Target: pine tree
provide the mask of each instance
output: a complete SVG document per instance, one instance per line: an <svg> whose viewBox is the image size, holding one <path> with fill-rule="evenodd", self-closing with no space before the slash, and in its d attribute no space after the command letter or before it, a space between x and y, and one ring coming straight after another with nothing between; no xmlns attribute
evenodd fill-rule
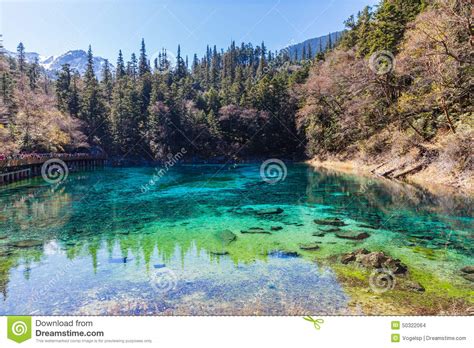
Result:
<svg viewBox="0 0 474 348"><path fill-rule="evenodd" d="M262 43L259 62L257 70L257 75L258 77L262 77L264 75L266 66L266 59L265 54L266 56L266 50L264 42L262 42Z"/></svg>
<svg viewBox="0 0 474 348"><path fill-rule="evenodd" d="M100 90L98 81L95 75L94 70L93 58L91 46L89 46L88 53L87 65L84 77L84 89L82 95L80 113L80 117L86 124L85 132L88 138L89 144L100 144L105 145L110 144L110 128L109 120L106 113L106 108L103 97Z"/></svg>
<svg viewBox="0 0 474 348"><path fill-rule="evenodd" d="M120 49L119 52L116 67L116 78L119 79L126 75L124 60L123 57L122 52Z"/></svg>
<svg viewBox="0 0 474 348"><path fill-rule="evenodd" d="M342 37L341 41L341 45L347 49L353 48L357 43L357 26L356 21L354 15L351 15L344 23L346 29Z"/></svg>
<svg viewBox="0 0 474 348"><path fill-rule="evenodd" d="M373 21L372 23L373 14L370 7L366 6L363 11L358 14L356 27L357 35L356 46L357 44L357 53L359 57L364 57L368 55L372 50L371 46L373 45L367 40L371 33L373 29Z"/></svg>
<svg viewBox="0 0 474 348"><path fill-rule="evenodd" d="M108 60L106 59L103 66L102 73L102 78L101 83L107 102L111 103L110 102L112 98L113 82L113 78Z"/></svg>
<svg viewBox="0 0 474 348"><path fill-rule="evenodd" d="M192 71L193 75L197 75L198 74L199 64L199 60L197 54L194 54L193 59L192 67Z"/></svg>
<svg viewBox="0 0 474 348"><path fill-rule="evenodd" d="M319 61L324 60L324 52L322 42L322 38L319 38L319 42L318 53L316 55L316 60Z"/></svg>
<svg viewBox="0 0 474 348"><path fill-rule="evenodd" d="M28 76L30 88L31 90L35 90L37 88L37 84L40 74L40 68L38 60L38 57L35 57L34 62L29 66L27 74Z"/></svg>
<svg viewBox="0 0 474 348"><path fill-rule="evenodd" d="M214 45L213 51L212 52L212 56L210 66L210 82L212 87L217 87L218 82L219 70L219 59L216 46Z"/></svg>
<svg viewBox="0 0 474 348"><path fill-rule="evenodd" d="M150 72L150 68L148 62L146 52L145 43L144 39L142 39L141 44L140 54L139 61L138 72L139 76L142 76Z"/></svg>
<svg viewBox="0 0 474 348"><path fill-rule="evenodd" d="M17 54L18 68L21 73L25 72L26 66L25 49L23 44L21 41L17 47Z"/></svg>
<svg viewBox="0 0 474 348"><path fill-rule="evenodd" d="M135 53L132 53L131 55L131 59L127 64L127 75L131 77L132 79L136 79L137 75L137 59Z"/></svg>
<svg viewBox="0 0 474 348"><path fill-rule="evenodd" d="M327 48L328 52L330 49L331 51L333 47L332 36L330 32L327 37Z"/></svg>
<svg viewBox="0 0 474 348"><path fill-rule="evenodd" d="M181 55L181 49L179 44L178 47L176 61L176 76L180 79L184 78L186 75L186 68L185 63Z"/></svg>
<svg viewBox="0 0 474 348"><path fill-rule="evenodd" d="M311 44L309 41L308 43L308 60L310 60L313 58L312 47L311 49Z"/></svg>
<svg viewBox="0 0 474 348"><path fill-rule="evenodd" d="M58 109L64 112L69 111L69 100L71 93L70 87L71 85L71 73L69 64L63 64L60 72L56 81L56 96Z"/></svg>
<svg viewBox="0 0 474 348"><path fill-rule="evenodd" d="M80 80L80 76L77 72L73 74L72 79L72 84L70 88L70 95L68 104L68 108L70 115L74 117L78 117L80 110L80 98L78 86L78 81Z"/></svg>
<svg viewBox="0 0 474 348"><path fill-rule="evenodd" d="M131 77L127 77L117 82L113 95L112 109L113 129L114 139L120 153L125 153L129 156L135 155L140 147L138 143L141 137L140 128L141 109L140 106L140 97L136 87L136 84Z"/></svg>
<svg viewBox="0 0 474 348"><path fill-rule="evenodd" d="M373 16L373 21L371 24L371 29L364 38L360 37L360 42L365 41L366 47L363 53L370 54L382 50L386 50L395 53L399 44L402 39L408 22L412 21L421 10L424 0L414 0L410 1L398 0L383 0Z"/></svg>
<svg viewBox="0 0 474 348"><path fill-rule="evenodd" d="M94 70L94 64L92 50L90 44L88 49L87 56L87 63L85 72L84 77L86 85L87 84L92 85L93 81L96 81L96 78Z"/></svg>

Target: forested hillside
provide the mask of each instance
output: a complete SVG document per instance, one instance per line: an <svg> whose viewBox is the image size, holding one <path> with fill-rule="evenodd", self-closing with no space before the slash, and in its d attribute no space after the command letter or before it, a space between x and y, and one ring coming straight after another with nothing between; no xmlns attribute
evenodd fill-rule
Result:
<svg viewBox="0 0 474 348"><path fill-rule="evenodd" d="M298 112L298 125L306 134L308 156L322 159L331 158L346 160L358 159L360 163L377 164L377 172L383 176L399 178L424 170L430 181L449 181L467 186L471 184L474 165L472 154L473 142L473 119L472 96L473 51L471 3L467 0L408 1L398 0L384 0L375 12L367 7L355 18L351 17L346 23L349 30L343 38L340 45L326 56L324 60L313 65L309 77L300 90L300 96L303 106Z"/></svg>
<svg viewBox="0 0 474 348"><path fill-rule="evenodd" d="M366 8L346 21L346 30L338 44L326 45L323 52L310 59L293 58L289 51L271 52L265 46L231 42L226 51L208 46L204 57L182 57L179 45L176 55L163 51L151 61L143 40L138 54L126 59L120 50L114 69L105 64L99 80L93 71L93 52L89 47L87 71L81 76L65 65L54 81L41 74L36 63L28 64L24 58L24 46L19 44L17 59L0 57L1 80L0 119L5 124L0 130L0 153L12 153L22 151L72 151L98 145L111 156L161 160L185 147L190 159L226 158L235 160L270 156L285 159L322 158L359 159L368 163L380 163L399 158L398 167L408 169L421 163L421 167L442 162L445 170L465 173L473 170L472 150L472 26L470 0L382 0L377 8Z"/></svg>
<svg viewBox="0 0 474 348"><path fill-rule="evenodd" d="M30 151L34 149L40 151L58 150L58 144L44 133L25 136L17 134L20 120L31 108L27 105L21 106L21 100L33 101L25 93L33 94L50 108L67 119L81 121L81 129L90 146L101 146L108 154L130 158L161 159L185 147L190 155L205 158L225 156L229 158L258 157L271 155L292 158L300 157L304 149L304 137L296 137L295 117L297 109L297 101L290 90L294 84L304 82L310 63L305 61L292 62L289 56L283 53L277 56L267 50L264 44L254 47L249 43L238 46L234 43L224 52L208 46L206 56L200 59L196 55L190 59L181 56L179 46L176 56L163 50L151 63L148 58L144 40L138 56L133 54L127 63L119 51L115 70L105 63L100 80L94 75L92 51L89 47L89 63L84 75L80 76L65 65L54 82L41 75L36 64L27 64L23 57L24 45L19 45L18 60L2 57L2 116L10 118L9 129L4 129L2 134L17 146L2 144L4 152L21 150ZM21 127L27 132L40 122L32 117L27 117L31 125ZM51 117L38 111L39 115L46 122ZM79 141L70 137L70 146L77 145Z"/></svg>

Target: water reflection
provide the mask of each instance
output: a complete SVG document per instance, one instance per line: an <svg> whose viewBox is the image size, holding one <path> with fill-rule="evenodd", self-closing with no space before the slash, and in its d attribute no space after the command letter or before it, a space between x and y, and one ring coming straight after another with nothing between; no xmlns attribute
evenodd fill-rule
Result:
<svg viewBox="0 0 474 348"><path fill-rule="evenodd" d="M311 237L314 226L310 220L320 215L338 216L342 219L379 230L389 230L399 234L401 239L410 243L416 233L431 238L418 238L417 245L434 249L443 244L455 253L473 257L472 197L445 195L438 196L409 185L338 174L301 165L289 166L287 180L277 185L268 185L260 181L257 164L224 168L209 166L185 166L172 169L164 179L144 194L139 188L150 179L151 168L129 168L71 175L67 182L53 187L35 179L26 184L4 187L0 192L0 273L0 290L6 302L13 291L24 293L27 285L37 303L39 298L51 299L38 289L47 289L51 279L60 278L54 288L69 291L74 284L79 292L89 291L96 282L102 282L100 289L120 286L122 280L116 266L135 274L157 269L156 265L179 265L185 273L199 265L200 282L230 281L228 277L212 275L223 263L230 270L245 266L264 278L264 264L283 267L294 262L294 268L290 273L304 283L295 273L312 255L298 249L298 243ZM269 235L242 235L238 232L244 227L257 226L269 227L274 225L283 227L283 231ZM303 256L301 261L275 260L276 251L296 251ZM285 214L262 216L254 213L259 209L268 206L284 208ZM225 244L215 235L228 228L238 237L236 242ZM209 292L211 297L220 298L219 291L236 292L222 286ZM71 303L58 305L65 314ZM37 283L20 280L19 273L27 281L34 275ZM337 300L337 309L344 300L342 292ZM292 291L304 291L293 283ZM15 299L6 306L13 307ZM313 286L320 283L315 277ZM445 243L449 233L449 246ZM130 288L124 286L124 291L129 292ZM47 311L48 303L41 310ZM183 284L182 291L189 285Z"/></svg>

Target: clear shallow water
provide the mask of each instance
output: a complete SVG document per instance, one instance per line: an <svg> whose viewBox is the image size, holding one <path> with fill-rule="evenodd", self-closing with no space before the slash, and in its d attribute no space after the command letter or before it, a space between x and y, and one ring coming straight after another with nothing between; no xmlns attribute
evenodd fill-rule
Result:
<svg viewBox="0 0 474 348"><path fill-rule="evenodd" d="M68 180L56 186L49 185L40 179L0 188L0 314L192 314L337 314L358 313L349 307L350 297L347 287L340 283L331 262L332 256L363 247L373 251L382 250L400 259L414 269L433 274L443 280L460 287L468 287L472 285L458 274L460 267L473 264L474 239L472 201L464 197L436 197L406 185L382 182L315 170L304 165L289 165L286 179L272 186L260 179L259 164L222 167L218 165L181 166L173 168L154 184L148 183L155 172L152 167L115 169L70 174ZM331 232L320 238L312 235L319 228L312 220L336 216L348 224L341 229L369 232L370 238L357 242L338 238ZM258 215L258 210L281 207L283 214ZM320 250L301 251L300 244L319 242ZM244 234L239 231L261 227L272 234ZM235 241L225 241L219 234L230 229L237 237ZM275 226L282 227L277 231L270 231ZM29 241L26 246L17 243Z"/></svg>

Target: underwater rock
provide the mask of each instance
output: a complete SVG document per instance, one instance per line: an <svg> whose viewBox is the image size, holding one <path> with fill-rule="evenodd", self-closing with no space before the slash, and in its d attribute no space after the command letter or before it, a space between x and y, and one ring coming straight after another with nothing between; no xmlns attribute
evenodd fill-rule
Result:
<svg viewBox="0 0 474 348"><path fill-rule="evenodd" d="M228 230L223 230L225 231L222 231L217 234L217 238L223 243L227 245L231 243L237 239L237 237L232 231Z"/></svg>
<svg viewBox="0 0 474 348"><path fill-rule="evenodd" d="M109 263L114 264L125 264L133 260L133 258L124 257L122 258L109 258L108 261Z"/></svg>
<svg viewBox="0 0 474 348"><path fill-rule="evenodd" d="M376 227L371 225L365 224L361 224L357 225L357 227L369 229L379 229Z"/></svg>
<svg viewBox="0 0 474 348"><path fill-rule="evenodd" d="M304 225L303 223L291 222L283 222L284 224L288 226L292 226L303 227Z"/></svg>
<svg viewBox="0 0 474 348"><path fill-rule="evenodd" d="M434 236L421 234L409 234L409 236L417 239L426 240L433 240L434 238Z"/></svg>
<svg viewBox="0 0 474 348"><path fill-rule="evenodd" d="M351 262L355 261L355 255L352 253L348 253L350 254L345 254L341 256L341 263L343 264L347 264Z"/></svg>
<svg viewBox="0 0 474 348"><path fill-rule="evenodd" d="M419 292L425 292L425 288L419 283L414 281L409 281L405 284L407 288L407 289L412 291Z"/></svg>
<svg viewBox="0 0 474 348"><path fill-rule="evenodd" d="M240 214L250 214L255 212L255 210L253 208L249 207L245 208L239 207L237 208L233 208L228 210L228 212Z"/></svg>
<svg viewBox="0 0 474 348"><path fill-rule="evenodd" d="M365 232L353 231L342 231L336 233L336 237L344 239L358 240L362 240L367 238L371 235Z"/></svg>
<svg viewBox="0 0 474 348"><path fill-rule="evenodd" d="M43 245L43 242L39 240L22 240L24 241L12 242L10 245L10 246L18 248L28 248L39 247Z"/></svg>
<svg viewBox="0 0 474 348"><path fill-rule="evenodd" d="M293 258L302 256L297 252L281 250L275 250L268 253L269 256L280 258Z"/></svg>
<svg viewBox="0 0 474 348"><path fill-rule="evenodd" d="M210 254L216 256L224 256L230 254L226 251L210 251Z"/></svg>
<svg viewBox="0 0 474 348"><path fill-rule="evenodd" d="M330 233L337 232L341 231L341 229L337 227L331 227L327 228L321 227L317 229L319 230L326 233Z"/></svg>
<svg viewBox="0 0 474 348"><path fill-rule="evenodd" d="M321 247L316 243L310 243L308 244L301 244L300 243L299 248L303 250L310 251L318 250Z"/></svg>
<svg viewBox="0 0 474 348"><path fill-rule="evenodd" d="M8 251L0 251L0 257L7 257L12 255L12 252Z"/></svg>
<svg viewBox="0 0 474 348"><path fill-rule="evenodd" d="M319 237L324 237L325 235L325 233L321 232L316 232L312 233L312 236Z"/></svg>
<svg viewBox="0 0 474 348"><path fill-rule="evenodd" d="M463 267L461 270L461 272L465 273L470 274L474 273L474 266L465 266L467 267Z"/></svg>
<svg viewBox="0 0 474 348"><path fill-rule="evenodd" d="M324 219L316 219L315 218L314 223L321 225L341 226L345 226L346 224L341 219L337 218L328 218Z"/></svg>
<svg viewBox="0 0 474 348"><path fill-rule="evenodd" d="M346 264L354 262L364 267L369 268L385 268L390 270L395 274L405 274L408 270L407 266L397 259L394 259L382 252L370 252L366 249L359 249L355 251L341 256L341 263Z"/></svg>
<svg viewBox="0 0 474 348"><path fill-rule="evenodd" d="M279 226L271 226L271 231L278 231L283 229L283 227Z"/></svg>
<svg viewBox="0 0 474 348"><path fill-rule="evenodd" d="M271 232L263 230L264 229L250 229L246 230L241 230L240 232L243 234L271 234Z"/></svg>
<svg viewBox="0 0 474 348"><path fill-rule="evenodd" d="M280 208L271 208L267 209L259 210L257 212L257 215L264 215L275 214L279 214L283 213L284 210Z"/></svg>
<svg viewBox="0 0 474 348"><path fill-rule="evenodd" d="M365 255L371 253L366 249L359 249L351 253L343 254L341 258L341 263L346 264L347 264L350 262L356 261L356 256L359 255Z"/></svg>
<svg viewBox="0 0 474 348"><path fill-rule="evenodd" d="M364 254L356 256L356 260L360 263L365 267L377 268L381 268L388 258L387 257L383 252L371 252L373 253Z"/></svg>
<svg viewBox="0 0 474 348"><path fill-rule="evenodd" d="M467 273L462 275L464 279L465 279L471 282L474 282L474 273Z"/></svg>

